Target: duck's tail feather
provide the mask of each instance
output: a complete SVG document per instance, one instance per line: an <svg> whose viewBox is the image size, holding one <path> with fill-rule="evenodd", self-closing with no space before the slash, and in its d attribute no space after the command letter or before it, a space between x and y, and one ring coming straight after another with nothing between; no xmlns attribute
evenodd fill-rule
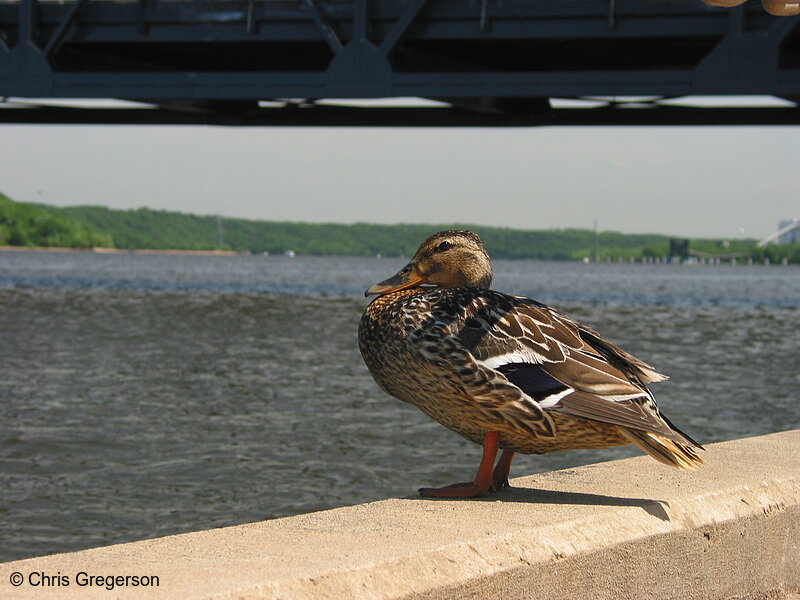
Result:
<svg viewBox="0 0 800 600"><path fill-rule="evenodd" d="M619 428L631 442L653 458L665 464L689 471L698 469L704 462L697 454L694 447L665 437L654 433L624 428ZM698 444L696 448L701 448Z"/></svg>

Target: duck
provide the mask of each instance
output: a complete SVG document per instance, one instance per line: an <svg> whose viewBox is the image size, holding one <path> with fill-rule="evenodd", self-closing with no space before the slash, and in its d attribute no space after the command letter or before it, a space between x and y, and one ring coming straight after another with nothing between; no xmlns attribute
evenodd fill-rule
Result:
<svg viewBox="0 0 800 600"><path fill-rule="evenodd" d="M516 453L538 454L577 449L600 449L633 444L661 463L692 472L704 462L697 453L703 446L678 429L661 413L647 384L666 380L666 376L577 321L540 302L491 290L493 272L491 260L478 234L471 230L444 230L425 239L408 264L391 277L371 286L364 295L375 296L363 312L358 333L360 352L373 379L386 394L413 405L445 427L482 447L482 458L473 481L418 490L425 497L456 498L482 496L508 487L511 463Z"/></svg>

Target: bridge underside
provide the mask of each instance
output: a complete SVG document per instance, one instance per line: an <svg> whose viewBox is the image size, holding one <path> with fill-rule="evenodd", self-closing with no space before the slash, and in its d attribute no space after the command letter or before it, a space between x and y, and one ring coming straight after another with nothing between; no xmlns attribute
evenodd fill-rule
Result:
<svg viewBox="0 0 800 600"><path fill-rule="evenodd" d="M366 0L145 0L131 1L77 0L67 3L25 0L0 5L0 97L0 123L156 123L160 124L450 126L730 124L800 124L800 17L768 16L755 1L732 9L710 7L697 0L383 0L377 3ZM787 101L764 107L702 107L678 101L687 96L769 95ZM361 106L357 99L422 98L436 102ZM114 99L130 101L120 106L64 105L63 100Z"/></svg>

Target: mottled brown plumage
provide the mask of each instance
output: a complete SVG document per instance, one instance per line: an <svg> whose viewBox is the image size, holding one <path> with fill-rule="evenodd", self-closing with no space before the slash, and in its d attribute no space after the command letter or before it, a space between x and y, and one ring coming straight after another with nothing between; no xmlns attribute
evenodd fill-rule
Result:
<svg viewBox="0 0 800 600"><path fill-rule="evenodd" d="M421 491L428 496L472 496L506 484L513 452L540 454L562 450L619 446L633 443L661 462L689 470L702 463L694 449L701 446L670 424L661 414L645 384L666 379L653 368L609 342L594 331L536 301L488 290L492 277L491 263L478 235L470 231L443 231L426 239L410 263L395 276L370 288L367 293L380 295L366 308L359 327L359 342L363 358L378 385L389 394L414 405L446 427L475 442L484 444L484 459L475 482ZM491 468L498 446L505 452L491 477Z"/></svg>

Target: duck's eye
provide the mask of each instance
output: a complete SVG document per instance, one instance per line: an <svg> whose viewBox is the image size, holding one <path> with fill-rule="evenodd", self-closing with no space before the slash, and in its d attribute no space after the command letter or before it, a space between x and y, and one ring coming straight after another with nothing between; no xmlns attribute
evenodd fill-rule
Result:
<svg viewBox="0 0 800 600"><path fill-rule="evenodd" d="M442 241L437 247L437 251L445 251L449 249L452 245L451 243L447 241Z"/></svg>

